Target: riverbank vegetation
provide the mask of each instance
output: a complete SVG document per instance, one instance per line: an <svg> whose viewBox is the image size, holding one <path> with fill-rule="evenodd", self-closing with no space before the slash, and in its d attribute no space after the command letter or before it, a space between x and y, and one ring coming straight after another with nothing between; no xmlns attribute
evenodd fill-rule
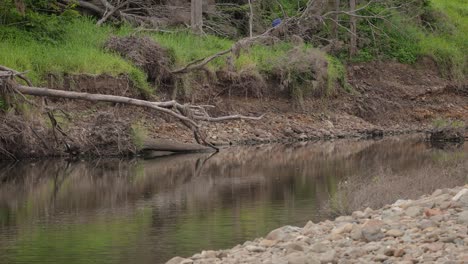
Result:
<svg viewBox="0 0 468 264"><path fill-rule="evenodd" d="M128 74L139 88L149 89L144 72L119 56L103 48L105 42L110 36L148 35L161 45L169 50L174 58L174 67L181 67L193 61L230 48L237 41L231 38L213 35L197 36L182 28L151 31L135 29L127 23L116 26L109 23L96 27L97 18L79 15L76 5L71 4L63 8L41 1L14 1L2 0L2 6L0 10L0 57L3 65L22 71L29 71L28 75L36 85L45 85L48 74ZM406 4L395 1L386 5L376 2L367 5L358 13L365 18L359 20L357 29L359 50L351 59L347 47L350 35L346 27L349 22L350 16L344 12L336 17L342 22L338 29L336 40L343 42L344 46L335 50L324 50L331 55L326 57L329 63L343 69L338 63L357 62L394 59L404 63L414 63L423 56L428 56L434 59L447 76L457 79L463 79L467 73L467 37L468 25L466 13L468 8L464 1L421 0ZM256 44L234 56L234 66L237 71L245 70L254 71L267 77L273 73L274 61L286 55L295 47L289 40L272 45ZM290 17L295 15L307 5L306 1L294 2L285 1L281 9L277 4L268 6L263 0L255 7L259 28L274 18L286 15ZM316 35L317 39L312 39L302 44L304 49L322 48L325 44L317 38L331 39L334 23L326 20L326 26ZM226 67L226 60L221 57L207 64L208 69L215 71ZM342 71L332 67L329 72L342 75L330 79L345 80ZM22 2L24 6L18 6L17 2Z"/></svg>

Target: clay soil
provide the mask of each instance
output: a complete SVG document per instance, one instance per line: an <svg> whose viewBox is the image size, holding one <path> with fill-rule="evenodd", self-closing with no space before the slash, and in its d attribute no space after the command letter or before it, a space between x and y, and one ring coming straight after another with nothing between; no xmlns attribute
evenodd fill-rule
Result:
<svg viewBox="0 0 468 264"><path fill-rule="evenodd" d="M468 82L456 84L441 77L432 61L423 61L415 66L404 65L393 62L359 64L348 66L348 82L353 88L351 93L340 92L331 97L307 98L301 108L289 98L282 96L270 96L266 95L252 97L230 94L209 98L205 102L217 106L212 115L234 114L255 115L266 114L261 121L235 121L223 123L209 123L204 127L210 142L217 144L238 144L295 140L308 140L324 138L367 137L396 134L422 132L430 128L432 123L436 118L455 119L468 123ZM12 136L4 134L0 137L2 157L40 157L54 155L78 154L106 156L135 154L138 148L138 141L142 138L160 138L183 142L194 142L192 133L175 121L166 116L141 108L101 103L79 102L56 99L48 101L52 107L62 110L56 114L58 120L67 136L58 135L59 141L53 137L48 119L38 111L31 117L21 117L25 123L29 124L26 132ZM108 76L66 76L61 85L55 84L52 76L49 86L73 91L94 92L139 97L127 78L123 77L116 78ZM3 125L7 124L9 116L3 116ZM160 94L158 100L164 100L169 97ZM207 91L194 91L203 94Z"/></svg>

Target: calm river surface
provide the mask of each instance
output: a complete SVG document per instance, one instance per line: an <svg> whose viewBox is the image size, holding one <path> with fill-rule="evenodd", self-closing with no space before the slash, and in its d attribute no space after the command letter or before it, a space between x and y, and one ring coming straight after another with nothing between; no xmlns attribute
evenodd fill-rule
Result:
<svg viewBox="0 0 468 264"><path fill-rule="evenodd" d="M270 230L285 225L303 226L308 220L319 221L344 213L368 207L379 207L400 198L413 198L438 188L466 184L468 175L468 146L443 149L431 148L418 138L390 138L378 141L343 141L228 148L216 155L202 154L172 156L149 160L101 160L92 162L55 160L17 163L0 163L0 263L163 263L174 256L189 256L204 249L230 248L239 243L265 235Z"/></svg>

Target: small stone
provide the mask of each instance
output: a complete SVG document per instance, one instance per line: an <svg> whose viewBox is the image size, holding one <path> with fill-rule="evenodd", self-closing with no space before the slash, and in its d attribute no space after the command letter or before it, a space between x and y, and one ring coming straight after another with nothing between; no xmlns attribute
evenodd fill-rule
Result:
<svg viewBox="0 0 468 264"><path fill-rule="evenodd" d="M458 217L457 220L457 221L459 224L463 224L468 225L468 210L464 210L466 211L461 212Z"/></svg>
<svg viewBox="0 0 468 264"><path fill-rule="evenodd" d="M288 244L285 248L286 248L286 254L289 254L293 252L300 251L304 251L304 248L298 243L292 243Z"/></svg>
<svg viewBox="0 0 468 264"><path fill-rule="evenodd" d="M302 252L296 252L286 256L287 262L287 264L319 264L320 262L317 258L316 256L311 255L307 255Z"/></svg>
<svg viewBox="0 0 468 264"><path fill-rule="evenodd" d="M366 214L364 212L360 211L356 211L352 213L352 217L356 218L357 219L365 218L366 216Z"/></svg>
<svg viewBox="0 0 468 264"><path fill-rule="evenodd" d="M405 214L409 216L414 218L414 217L418 216L422 213L423 209L421 207L417 206L412 206L410 207L405 210Z"/></svg>
<svg viewBox="0 0 468 264"><path fill-rule="evenodd" d="M259 242L259 246L266 247L271 247L277 244L278 242L279 241L264 239Z"/></svg>
<svg viewBox="0 0 468 264"><path fill-rule="evenodd" d="M366 254L366 252L365 250L361 248L351 247L352 248L348 248L344 253L344 255L349 257L353 259L356 259Z"/></svg>
<svg viewBox="0 0 468 264"><path fill-rule="evenodd" d="M427 207L424 211L424 213L426 217L430 217L438 215L441 215L443 212L439 209L438 208L432 209L428 209Z"/></svg>
<svg viewBox="0 0 468 264"><path fill-rule="evenodd" d="M395 249L391 247L388 247L384 248L383 254L387 256L393 256L395 251Z"/></svg>
<svg viewBox="0 0 468 264"><path fill-rule="evenodd" d="M263 247L251 245L250 245L246 247L247 250L251 252L264 252L265 250L265 248Z"/></svg>
<svg viewBox="0 0 468 264"><path fill-rule="evenodd" d="M373 243L368 243L370 244L365 245L363 249L368 252L371 252L379 250L380 247L382 247L377 244Z"/></svg>
<svg viewBox="0 0 468 264"><path fill-rule="evenodd" d="M319 242L314 244L310 247L310 251L318 253L322 253L327 251L330 250L330 246L322 242Z"/></svg>
<svg viewBox="0 0 468 264"><path fill-rule="evenodd" d="M459 256L459 261L462 263L468 263L468 254L463 254Z"/></svg>
<svg viewBox="0 0 468 264"><path fill-rule="evenodd" d="M401 248L397 249L394 251L394 252L393 256L397 257L401 257L405 254L405 250Z"/></svg>
<svg viewBox="0 0 468 264"><path fill-rule="evenodd" d="M373 260L378 262L382 262L388 259L388 256L381 254L376 255L373 259Z"/></svg>
<svg viewBox="0 0 468 264"><path fill-rule="evenodd" d="M433 252L437 252L441 251L444 247L444 243L438 242L435 243L425 244L422 246L423 248L428 250L429 251Z"/></svg>
<svg viewBox="0 0 468 264"><path fill-rule="evenodd" d="M338 227L337 227L330 232L333 234L342 234L351 232L353 227L353 224L349 223L345 223L347 224L342 225Z"/></svg>
<svg viewBox="0 0 468 264"><path fill-rule="evenodd" d="M386 232L386 236L396 237L400 237L404 235L404 232L400 230L396 229L391 229Z"/></svg>
<svg viewBox="0 0 468 264"><path fill-rule="evenodd" d="M354 218L351 216L339 216L341 217L337 217L335 220L335 222L347 222L349 223L354 221Z"/></svg>
<svg viewBox="0 0 468 264"><path fill-rule="evenodd" d="M441 214L442 215L437 215L430 217L430 220L434 221L436 223L443 221L446 219L446 216Z"/></svg>
<svg viewBox="0 0 468 264"><path fill-rule="evenodd" d="M228 253L224 251L221 251L217 252L217 253L216 257L220 259L225 258L229 255L226 254Z"/></svg>
<svg viewBox="0 0 468 264"><path fill-rule="evenodd" d="M290 226L285 226L271 231L265 238L269 240L285 241L290 239L294 236L290 233L297 231L299 229L298 228Z"/></svg>
<svg viewBox="0 0 468 264"><path fill-rule="evenodd" d="M461 190L452 198L452 201L456 202L460 202L461 203L465 206L468 206L468 188L465 188Z"/></svg>
<svg viewBox="0 0 468 264"><path fill-rule="evenodd" d="M336 251L334 250L329 250L324 253L320 254L319 259L321 263L335 263L336 261Z"/></svg>
<svg viewBox="0 0 468 264"><path fill-rule="evenodd" d="M308 221L304 227L303 229L308 229L314 226L315 225L312 221Z"/></svg>
<svg viewBox="0 0 468 264"><path fill-rule="evenodd" d="M439 207L441 210L445 210L451 207L452 203L449 201L445 202L442 202Z"/></svg>
<svg viewBox="0 0 468 264"><path fill-rule="evenodd" d="M192 261L189 259L187 259L180 257L177 256L173 258L166 262L166 264L176 264L189 263L187 262L183 262L186 261Z"/></svg>
<svg viewBox="0 0 468 264"><path fill-rule="evenodd" d="M420 221L417 225L420 229L426 229L430 227L435 227L438 225L435 222L431 220L424 219Z"/></svg>
<svg viewBox="0 0 468 264"><path fill-rule="evenodd" d="M438 196L442 194L443 194L443 190L439 189L435 190L432 194L432 196Z"/></svg>
<svg viewBox="0 0 468 264"><path fill-rule="evenodd" d="M354 240L361 240L362 238L362 229L361 227L357 225L353 225L353 227L350 233L350 237Z"/></svg>
<svg viewBox="0 0 468 264"><path fill-rule="evenodd" d="M373 213L373 210L371 208L367 207L364 211L365 216L368 217Z"/></svg>
<svg viewBox="0 0 468 264"><path fill-rule="evenodd" d="M301 232L304 235L310 236L314 235L319 232L321 231L321 227L319 225L315 224L311 221L309 221L304 227Z"/></svg>
<svg viewBox="0 0 468 264"><path fill-rule="evenodd" d="M216 251L210 250L206 250L208 251L202 251L201 256L203 258L216 258Z"/></svg>

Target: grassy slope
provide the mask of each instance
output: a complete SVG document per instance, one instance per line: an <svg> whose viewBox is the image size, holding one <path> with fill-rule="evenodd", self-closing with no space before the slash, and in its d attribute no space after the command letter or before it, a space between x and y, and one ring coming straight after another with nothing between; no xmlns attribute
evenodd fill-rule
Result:
<svg viewBox="0 0 468 264"><path fill-rule="evenodd" d="M412 17L393 11L388 19L384 21L376 19L372 22L378 26L379 30L372 29L366 21L362 19L358 29L371 43L362 48L353 60L356 61L368 61L378 59L395 59L403 63L414 63L422 56L428 56L434 58L445 75L457 80L462 80L468 76L468 2L465 0L431 0L429 8L425 11L429 21L422 24L417 24ZM372 12L377 14L385 8L379 4L374 4ZM411 13L408 15L415 15Z"/></svg>
<svg viewBox="0 0 468 264"><path fill-rule="evenodd" d="M115 75L123 73L130 73L143 89L146 85L144 73L117 55L103 51L102 46L110 34L125 34L124 30L120 31L116 31L110 27L106 27L97 28L93 20L85 18L81 18L72 20L62 24L63 32L60 37L60 41L56 41L43 39L38 39L37 36L27 31L12 27L0 25L0 64L22 71L29 71L28 75L36 85L44 85L45 79L48 73L55 73L59 74L68 73L79 73L100 74L105 73Z"/></svg>
<svg viewBox="0 0 468 264"><path fill-rule="evenodd" d="M445 68L450 70L453 77L459 79L468 77L468 2L465 0L432 0L431 2L434 9L443 15L439 30L432 34L427 34L421 38L420 44L423 54L431 56L440 64Z"/></svg>
<svg viewBox="0 0 468 264"><path fill-rule="evenodd" d="M126 35L130 34L131 28L125 27L118 29L108 26L96 27L93 19L79 17L57 25L61 30L59 41L38 38L37 33L21 29L17 27L0 24L0 64L23 71L29 71L28 76L38 85L44 84L47 73L83 73L98 74L105 73L115 75L126 73L142 88L148 89L144 73L117 55L102 50L103 43L111 34ZM438 28L433 32L425 31L402 20L395 19L394 23L401 30L388 32L393 39L376 45L386 48L386 58L395 58L403 62L412 62L422 55L432 56L445 69L449 69L451 75L457 78L462 78L467 75L468 25L468 5L465 0L432 0L432 5L435 10L442 12L445 19L438 23ZM150 34L156 41L173 52L177 66L181 66L195 59L201 58L231 47L234 41L212 36L199 37L183 32L174 34L162 33ZM283 43L272 47L255 46L247 52L243 52L234 62L235 66L238 70L254 70L260 73L267 74L272 71L272 61L283 56L294 47L288 43ZM332 66L329 70L334 80L340 77L342 68L338 62L332 58L328 58ZM225 59L216 59L207 66L213 70L221 68L225 65ZM363 49L360 55L365 58L367 50Z"/></svg>

